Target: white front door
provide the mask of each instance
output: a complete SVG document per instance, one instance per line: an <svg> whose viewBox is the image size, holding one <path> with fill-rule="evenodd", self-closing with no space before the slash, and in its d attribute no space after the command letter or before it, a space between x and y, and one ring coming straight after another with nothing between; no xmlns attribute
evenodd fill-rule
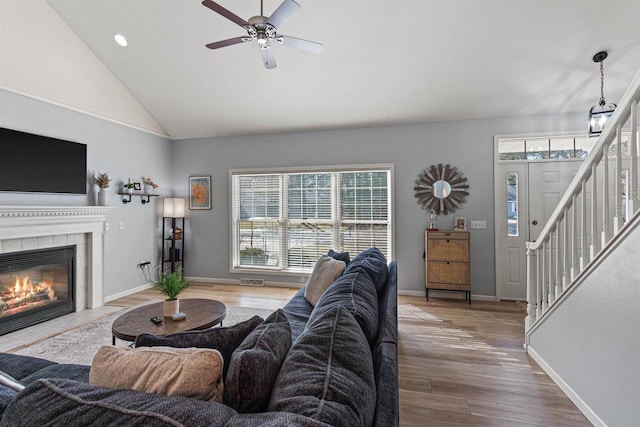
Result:
<svg viewBox="0 0 640 427"><path fill-rule="evenodd" d="M571 182L582 162L582 158L573 160L562 160L523 162L504 162L497 165L494 181L495 191L496 269L496 290L498 299L526 300L526 241L533 241L537 238Z"/></svg>
<svg viewBox="0 0 640 427"><path fill-rule="evenodd" d="M528 182L529 231L528 241L535 241L538 237L546 223L554 211L582 163L582 159L576 160L557 160L546 162L532 162L528 163Z"/></svg>

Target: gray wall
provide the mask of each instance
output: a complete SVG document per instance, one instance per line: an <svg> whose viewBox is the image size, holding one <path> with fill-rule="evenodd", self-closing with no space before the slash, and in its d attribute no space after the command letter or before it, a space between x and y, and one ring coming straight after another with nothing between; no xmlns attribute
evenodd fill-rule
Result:
<svg viewBox="0 0 640 427"><path fill-rule="evenodd" d="M459 168L469 180L470 194L462 209L446 216L440 215L436 226L441 229L451 229L454 215L464 215L471 219L487 221L487 230L472 230L471 244L472 294L495 296L493 208L493 135L572 131L583 129L586 123L585 114L572 114L563 116L543 116L461 121L291 133L283 134L200 139L176 141L172 146L173 185L178 196L188 197L188 175L212 175L212 211L189 211L187 221L186 274L192 277L237 279L251 275L229 273L229 193L228 170L234 168L385 163L395 163L395 256L399 266L399 289L406 291L423 292L425 279L423 253L427 214L415 200L413 187L420 171L431 164L448 163ZM267 280L300 283L299 277L267 276Z"/></svg>
<svg viewBox="0 0 640 427"><path fill-rule="evenodd" d="M640 254L640 220L636 219L635 230L583 282L574 284L575 291L531 334L530 346L607 426L640 426L640 407L637 400L640 395L640 313Z"/></svg>
<svg viewBox="0 0 640 427"><path fill-rule="evenodd" d="M109 188L109 206L117 207L108 215L109 229L105 236L105 297L132 289L145 283L144 277L136 265L143 261L158 263L159 234L159 198L153 198L151 204L142 205L139 197L125 206L120 200L118 184L132 177L151 176L160 186L161 194L168 194L170 190L170 141L166 139L114 123L9 92L0 89L0 126L18 130L87 144L88 170L108 171L114 181ZM94 190L90 187L87 195L73 195L0 192L0 204L4 206L33 205L50 206L77 206L94 205L96 199ZM124 225L123 231L119 226L122 221Z"/></svg>

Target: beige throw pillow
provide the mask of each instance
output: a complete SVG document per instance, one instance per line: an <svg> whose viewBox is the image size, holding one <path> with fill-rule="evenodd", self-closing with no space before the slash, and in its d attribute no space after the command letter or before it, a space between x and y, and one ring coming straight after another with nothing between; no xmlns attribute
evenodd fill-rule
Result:
<svg viewBox="0 0 640 427"><path fill-rule="evenodd" d="M196 348L142 347L133 349L111 346L104 346L94 355L90 371L89 384L118 389L128 389L174 396L185 396L207 401L222 402L224 385L222 377L223 361L221 354L217 350Z"/></svg>
<svg viewBox="0 0 640 427"><path fill-rule="evenodd" d="M315 265L311 275L307 281L304 296L314 307L324 292L342 273L346 269L346 264L344 261L340 261L326 255L322 255L318 260Z"/></svg>

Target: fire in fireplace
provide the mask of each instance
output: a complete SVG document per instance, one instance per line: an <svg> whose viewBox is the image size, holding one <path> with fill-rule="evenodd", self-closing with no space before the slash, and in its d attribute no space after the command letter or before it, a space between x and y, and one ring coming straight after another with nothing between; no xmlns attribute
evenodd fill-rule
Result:
<svg viewBox="0 0 640 427"><path fill-rule="evenodd" d="M64 247L0 254L0 335L30 326L75 311L75 304L73 298L73 292L75 284L75 246Z"/></svg>

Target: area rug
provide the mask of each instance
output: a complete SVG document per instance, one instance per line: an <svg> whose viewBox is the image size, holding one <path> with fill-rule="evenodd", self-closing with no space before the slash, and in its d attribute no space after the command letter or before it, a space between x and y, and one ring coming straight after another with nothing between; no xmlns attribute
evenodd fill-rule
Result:
<svg viewBox="0 0 640 427"><path fill-rule="evenodd" d="M94 355L101 346L112 344L111 326L115 320L130 308L106 316L50 338L40 341L14 352L16 354L42 358L61 363L66 363L90 365ZM227 306L227 315L223 322L224 327L234 325L255 315L265 318L275 310ZM117 340L115 344L125 346L132 343L124 341Z"/></svg>

